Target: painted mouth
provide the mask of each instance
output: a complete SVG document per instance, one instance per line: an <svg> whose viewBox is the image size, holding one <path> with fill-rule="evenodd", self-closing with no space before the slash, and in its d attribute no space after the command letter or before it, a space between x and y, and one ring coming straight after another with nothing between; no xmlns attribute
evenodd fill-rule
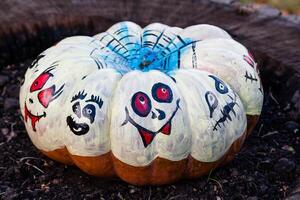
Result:
<svg viewBox="0 0 300 200"><path fill-rule="evenodd" d="M179 106L180 99L179 98L176 102L176 108L173 112L169 120L157 131L151 131L141 126L134 121L130 116L127 107L125 107L126 117L125 121L123 122L121 126L123 126L129 122L134 126L136 127L141 137L145 148L151 143L156 135L157 134L161 132L162 133L166 135L170 135L171 131L171 126L172 120L175 115L180 107Z"/></svg>
<svg viewBox="0 0 300 200"><path fill-rule="evenodd" d="M76 135L79 136L86 134L89 130L89 125L85 123L76 123L72 117L70 116L68 116L66 120L67 122L67 124L72 132Z"/></svg>
<svg viewBox="0 0 300 200"><path fill-rule="evenodd" d="M32 127L34 132L35 130L36 132L36 122L38 122L41 118L46 117L46 113L44 111L42 115L35 115L30 112L27 107L26 102L25 104L24 112L25 114L25 122L27 122L28 118L30 118Z"/></svg>
<svg viewBox="0 0 300 200"><path fill-rule="evenodd" d="M225 123L227 120L232 121L232 119L230 115L230 113L234 113L233 114L236 118L236 113L234 109L235 106L239 106L238 105L236 102L236 96L235 94L234 98L229 95L228 95L231 100L232 100L231 102L226 104L221 111L222 115L219 119L220 120L217 120L213 128L213 131L217 131L219 126L220 129L222 123L225 127Z"/></svg>

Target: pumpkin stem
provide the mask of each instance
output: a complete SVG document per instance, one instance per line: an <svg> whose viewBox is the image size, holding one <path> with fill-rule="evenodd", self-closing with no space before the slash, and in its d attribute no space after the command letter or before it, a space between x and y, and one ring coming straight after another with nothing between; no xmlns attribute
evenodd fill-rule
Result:
<svg viewBox="0 0 300 200"><path fill-rule="evenodd" d="M149 61L145 59L143 59L143 60L140 64L140 68L143 69L151 64L151 61Z"/></svg>

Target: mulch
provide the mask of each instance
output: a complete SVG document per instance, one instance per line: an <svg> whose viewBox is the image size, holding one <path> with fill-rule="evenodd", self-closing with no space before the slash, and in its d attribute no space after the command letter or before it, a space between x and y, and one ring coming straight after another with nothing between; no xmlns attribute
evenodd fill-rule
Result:
<svg viewBox="0 0 300 200"><path fill-rule="evenodd" d="M160 186L145 186L141 187L130 185L120 180L106 180L86 175L74 166L66 166L51 160L41 154L34 146L27 135L20 112L18 103L19 87L26 70L32 60L28 60L19 64L3 66L0 67L0 163L0 199L131 199L218 199L245 199L249 200L264 199L284 199L296 187L296 183L300 176L300 125L289 117L287 113L291 109L288 103L286 107L280 107L272 94L272 90L266 90L264 107L260 121L252 135L246 141L241 151L231 163L219 169L212 171L209 175L193 180L182 180L172 185Z"/></svg>

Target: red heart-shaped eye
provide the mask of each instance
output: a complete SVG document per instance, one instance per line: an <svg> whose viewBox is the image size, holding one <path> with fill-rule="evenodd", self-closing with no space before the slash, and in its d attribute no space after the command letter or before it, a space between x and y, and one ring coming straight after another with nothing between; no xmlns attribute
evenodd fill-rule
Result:
<svg viewBox="0 0 300 200"><path fill-rule="evenodd" d="M151 109L151 102L149 98L146 93L140 92L138 92L133 95L131 103L133 109L135 113L142 117L146 117L149 113Z"/></svg>
<svg viewBox="0 0 300 200"><path fill-rule="evenodd" d="M55 85L54 85L49 88L43 90L38 93L38 97L39 101L43 106L43 107L47 108L49 104L52 100L55 92Z"/></svg>
<svg viewBox="0 0 300 200"><path fill-rule="evenodd" d="M42 89L43 87L51 76L54 76L50 73L43 73L35 79L30 88L30 92L32 92Z"/></svg>

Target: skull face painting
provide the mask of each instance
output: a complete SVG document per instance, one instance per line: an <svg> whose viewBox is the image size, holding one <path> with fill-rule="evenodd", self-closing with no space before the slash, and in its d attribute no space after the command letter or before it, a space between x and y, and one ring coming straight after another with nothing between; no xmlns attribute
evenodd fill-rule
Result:
<svg viewBox="0 0 300 200"><path fill-rule="evenodd" d="M61 95L62 91L63 93L64 84L60 85L57 90L57 85L53 84L49 87L44 88L49 79L53 77L53 75L51 72L55 67L56 63L53 63L52 66L47 69L34 80L30 87L30 92L25 102L25 106L24 110L25 116L25 122L27 122L29 118L31 121L32 128L35 132L36 130L36 124L41 118L46 117L46 110L51 102ZM34 109L35 107L37 115L32 113ZM34 104L37 100L39 104ZM31 106L33 103L35 106L31 108ZM44 113L39 115L38 113ZM36 106L39 105L40 104L40 106ZM31 109L29 110L30 107Z"/></svg>
<svg viewBox="0 0 300 200"><path fill-rule="evenodd" d="M106 153L110 150L109 133L109 128L110 120L108 116L110 105L109 103L111 100L114 89L121 76L115 70L109 69L104 69L88 75L77 82L70 94L68 98L69 105L66 109L66 115L65 122L66 120L65 134L64 136L67 149L74 155L84 155L91 156L100 155ZM91 148L92 145L95 148Z"/></svg>
<svg viewBox="0 0 300 200"><path fill-rule="evenodd" d="M236 113L234 109L235 106L238 106L236 102L236 94L234 94L231 96L232 94L228 94L228 96L230 99L230 101L223 106L225 107L221 108L221 110L222 116L217 120L213 128L214 131L217 130L217 127L221 127L221 124L224 124L227 120L231 121L232 119L230 115L232 113L236 118ZM207 102L210 112L210 118L213 118L213 114L214 110L218 107L218 100L214 94L213 92L209 91L205 93L205 99ZM207 75L215 81L215 87L216 91L223 95L229 93L229 90L225 83L221 80L215 76L211 75ZM213 105L212 103L213 101Z"/></svg>
<svg viewBox="0 0 300 200"><path fill-rule="evenodd" d="M222 156L222 152L228 150L230 143L243 135L246 128L246 118L243 106L237 94L222 80L216 76L202 71L190 69L191 70L182 70L175 73L174 77L177 81L177 85L181 92L186 96L187 108L190 112L189 117L191 124L192 138L193 136L192 147L192 154L194 158L206 162L212 162L217 160Z"/></svg>
<svg viewBox="0 0 300 200"><path fill-rule="evenodd" d="M26 77L20 91L20 104L26 127L30 137L37 147L46 151L64 147L64 138L62 137L64 128L66 125L66 118L63 105L67 100L69 93L68 91L72 90L77 80L81 80L81 78L95 70L98 70L98 65L91 55L96 53L93 42L89 44L93 46L84 45L80 46L76 52L76 48L71 48L71 43L63 45L59 44L50 48L41 54L32 64L26 73L25 77ZM86 58L79 61L73 58L79 55ZM75 40L80 40L80 37ZM89 42L94 39L89 39ZM83 49L85 53L82 53Z"/></svg>
<svg viewBox="0 0 300 200"><path fill-rule="evenodd" d="M175 159L186 156L188 145L190 141L188 138L189 133L183 131L187 128L183 117L187 114L183 112L181 108L185 105L173 79L158 71L151 71L146 73L142 73L138 71L132 71L126 79L123 78L117 88L113 100L115 101L113 108L112 123L111 128L112 129L111 136L112 141L116 142L116 145L112 145L112 150L119 159L128 161L135 165L145 165L159 155ZM181 148L175 148L179 146ZM128 153L129 155L124 155Z"/></svg>
<svg viewBox="0 0 300 200"><path fill-rule="evenodd" d="M174 110L165 123L166 115L166 111L162 110L158 108L152 108L151 100L148 95L140 91L135 93L132 97L131 102L131 107L135 114L141 117L146 117L150 114L152 120L158 120L158 124L161 120L164 124L157 131L149 130L135 122L130 116L129 112L127 107L125 107L126 117L126 121L122 124L125 125L128 121L137 128L140 134L143 141L145 148L151 143L154 138L156 134L160 132L168 136L171 132L171 125L172 119L175 115L178 109L179 109L179 105L180 99L175 100L176 106ZM167 85L160 82L154 84L151 90L151 93L153 100L159 103L172 103L173 99L173 94L171 88Z"/></svg>
<svg viewBox="0 0 300 200"><path fill-rule="evenodd" d="M182 55L182 67L186 69L198 69L209 72L218 76L222 77L223 80L230 85L233 89L240 97L244 105L246 113L249 115L258 115L261 111L263 100L263 92L257 66L250 52L243 46L237 42L229 38L216 38L218 39L200 41L195 44L195 48L188 50L186 54ZM230 49L226 48L230 47Z"/></svg>
<svg viewBox="0 0 300 200"><path fill-rule="evenodd" d="M252 72L249 73L246 69L246 72L244 76L245 78L246 83L249 79L250 83L257 82L259 83L259 87L258 90L263 94L262 84L259 78L260 74L259 75L259 71L257 67L257 63L254 61L254 57L253 56L250 52L251 51L248 51L248 55L244 55L243 57L244 61L248 63L248 65L252 67L255 71L256 72L252 74Z"/></svg>
<svg viewBox="0 0 300 200"><path fill-rule="evenodd" d="M67 117L67 124L70 128L71 131L76 135L82 135L86 134L89 130L89 124L95 123L94 122L96 115L96 109L101 109L103 103L102 99L98 96L91 95L90 98L86 98L87 94L84 90L80 92L73 97L72 98L71 103L74 102L73 106L72 104L72 109L75 116L71 116L71 115ZM74 121L74 117L76 117L81 120L81 117L85 118L85 122L81 123L77 123ZM94 104L96 104L97 108Z"/></svg>

